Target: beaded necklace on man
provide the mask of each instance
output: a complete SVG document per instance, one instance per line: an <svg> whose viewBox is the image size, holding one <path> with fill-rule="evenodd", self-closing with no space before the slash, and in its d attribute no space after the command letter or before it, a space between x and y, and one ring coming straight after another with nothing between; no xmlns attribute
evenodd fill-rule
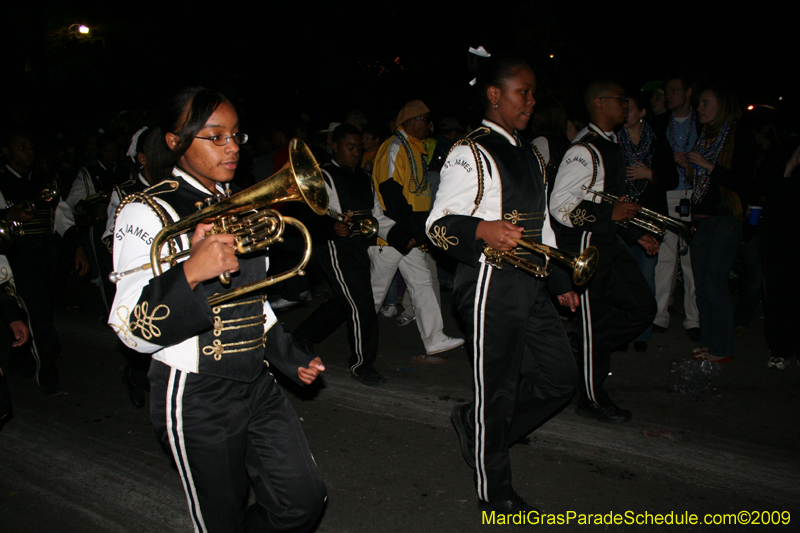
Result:
<svg viewBox="0 0 800 533"><path fill-rule="evenodd" d="M695 146L695 150L707 161L712 164L716 164L728 134L731 128L727 120L722 125L716 137L711 140L706 138L706 128L704 128ZM710 179L709 170L695 165L694 190L691 201L695 204L701 203L700 202L710 187Z"/></svg>
<svg viewBox="0 0 800 533"><path fill-rule="evenodd" d="M626 128L622 128L618 134L618 138L621 145L624 149L625 158L627 166L639 166L640 162L645 164L649 168L652 162L654 133L650 127L646 122L642 122L642 127L638 146L634 144ZM636 202L647 187L649 180L645 179L628 179L626 182L626 196L629 201Z"/></svg>
<svg viewBox="0 0 800 533"><path fill-rule="evenodd" d="M672 148L675 153L687 153L692 147L688 145L692 134L696 127L696 114L694 108L690 108L690 116L688 126L682 147L677 146L678 139L677 128L678 122L673 112L670 119L667 137Z"/></svg>
<svg viewBox="0 0 800 533"><path fill-rule="evenodd" d="M413 154L411 145L407 138L398 130L393 133L402 143L409 161L409 166L411 170L411 178L408 183L409 192L417 196L424 196L428 190L428 172L426 158L421 155L422 171L422 178L420 179L417 166Z"/></svg>

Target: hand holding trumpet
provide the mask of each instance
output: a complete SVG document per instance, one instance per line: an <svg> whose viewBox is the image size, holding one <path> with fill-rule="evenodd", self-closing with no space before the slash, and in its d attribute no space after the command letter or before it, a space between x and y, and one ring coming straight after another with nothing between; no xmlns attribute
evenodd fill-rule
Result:
<svg viewBox="0 0 800 533"><path fill-rule="evenodd" d="M496 220L494 221L481 221L478 225L476 232L476 239L481 239L485 241L488 246L500 252L510 251L518 245L516 240L522 237L523 228L504 220Z"/></svg>
<svg viewBox="0 0 800 533"><path fill-rule="evenodd" d="M341 221L336 221L334 224L334 231L338 237L347 237L351 234L348 225L349 220L350 222L350 217L344 215L344 219Z"/></svg>
<svg viewBox="0 0 800 533"><path fill-rule="evenodd" d="M13 222L27 222L33 219L35 212L34 206L29 202L14 205L8 208L6 212L6 220Z"/></svg>
<svg viewBox="0 0 800 533"><path fill-rule="evenodd" d="M625 196L621 196L617 201L613 202L612 221L618 222L634 218L641 210L641 205L628 201Z"/></svg>
<svg viewBox="0 0 800 533"><path fill-rule="evenodd" d="M214 234L210 233L214 225L210 223L206 224L201 223L197 226L191 241L191 251L190 258L184 262L184 273L191 289L195 288L199 283L216 277L226 272L235 272L239 270L239 263L235 251L235 236L231 234Z"/></svg>

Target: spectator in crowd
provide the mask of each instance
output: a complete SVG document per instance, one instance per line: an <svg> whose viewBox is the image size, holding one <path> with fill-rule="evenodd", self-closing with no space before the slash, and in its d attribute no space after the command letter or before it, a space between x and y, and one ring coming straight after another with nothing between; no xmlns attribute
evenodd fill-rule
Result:
<svg viewBox="0 0 800 533"><path fill-rule="evenodd" d="M692 352L695 359L722 362L732 361L734 353L733 312L728 284L729 274L741 242L743 209L739 193L754 179L756 145L752 133L740 123L741 111L737 99L726 86L714 85L700 93L697 115L702 130L693 150L687 153L675 153L676 160L682 167L693 184L692 197L692 214L697 223L697 229L691 243L692 266L697 292L697 303L700 321L700 347Z"/></svg>

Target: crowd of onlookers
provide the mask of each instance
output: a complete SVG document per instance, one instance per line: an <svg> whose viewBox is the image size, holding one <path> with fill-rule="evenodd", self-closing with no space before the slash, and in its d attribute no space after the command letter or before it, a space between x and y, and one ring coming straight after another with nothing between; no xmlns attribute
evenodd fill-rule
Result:
<svg viewBox="0 0 800 533"><path fill-rule="evenodd" d="M765 331L770 351L768 366L784 370L796 350L789 327L796 321L795 284L782 281L787 250L792 250L789 203L797 189L798 144L795 121L781 109L765 105L744 109L725 85L700 86L687 77L677 76L627 91L628 119L616 135L626 152L629 180L625 198L691 226L692 235L666 229L658 254L649 256L639 247L630 247L657 300L658 310L654 324L635 339L634 350L645 351L653 333L667 329L676 287L682 287L686 332L699 345L693 358L726 363L733 358L733 337L747 335L759 300L765 295ZM139 136L131 143L134 132L147 123L146 114L127 123L116 120L83 135L38 130L26 124L6 123L2 140L2 166L10 168L23 157L31 160L18 170L45 176L51 190L66 202L79 229L80 241L70 245L66 237L56 237L58 259L53 278L64 281L69 271L83 268L75 260L75 250L82 247L91 268L83 276L85 290L113 291L102 255L108 253L108 232L96 231L114 213L107 206L115 187L137 180L146 168L146 147ZM244 189L271 176L287 162L290 139L298 137L307 143L320 164L331 161L333 150L332 134L340 122L316 123L304 120L243 124L250 140L243 146L234 184ZM565 106L558 95L538 95L531 123L522 136L548 155L548 179L550 186L569 144L588 121L580 106ZM476 125L462 116L438 116L434 108L427 161L431 194L435 198L439 171L451 146ZM357 109L337 118L361 131L361 168L371 174L378 147L395 131L395 121L369 117ZM308 276L295 278L272 288L274 310L287 309L313 297L323 276L311 263ZM399 274L379 312L404 326L414 320L410 305L400 306L405 285ZM283 270L283 254L291 265L299 251L287 242L269 250L277 270ZM436 255L438 280L444 289L452 286L454 261ZM163 169L150 171L145 179L151 184L167 177ZM312 216L300 206L293 206L301 218ZM735 308L731 303L731 289L739 295ZM56 293L64 283L53 283L52 290ZM104 294L107 306L111 295Z"/></svg>

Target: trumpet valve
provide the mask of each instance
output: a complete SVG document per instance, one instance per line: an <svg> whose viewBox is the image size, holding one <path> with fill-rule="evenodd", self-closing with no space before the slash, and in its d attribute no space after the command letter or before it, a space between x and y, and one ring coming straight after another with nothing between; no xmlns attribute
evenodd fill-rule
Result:
<svg viewBox="0 0 800 533"><path fill-rule="evenodd" d="M488 246L486 246L483 251L487 263L496 268L501 269L503 268L503 258L502 253Z"/></svg>

